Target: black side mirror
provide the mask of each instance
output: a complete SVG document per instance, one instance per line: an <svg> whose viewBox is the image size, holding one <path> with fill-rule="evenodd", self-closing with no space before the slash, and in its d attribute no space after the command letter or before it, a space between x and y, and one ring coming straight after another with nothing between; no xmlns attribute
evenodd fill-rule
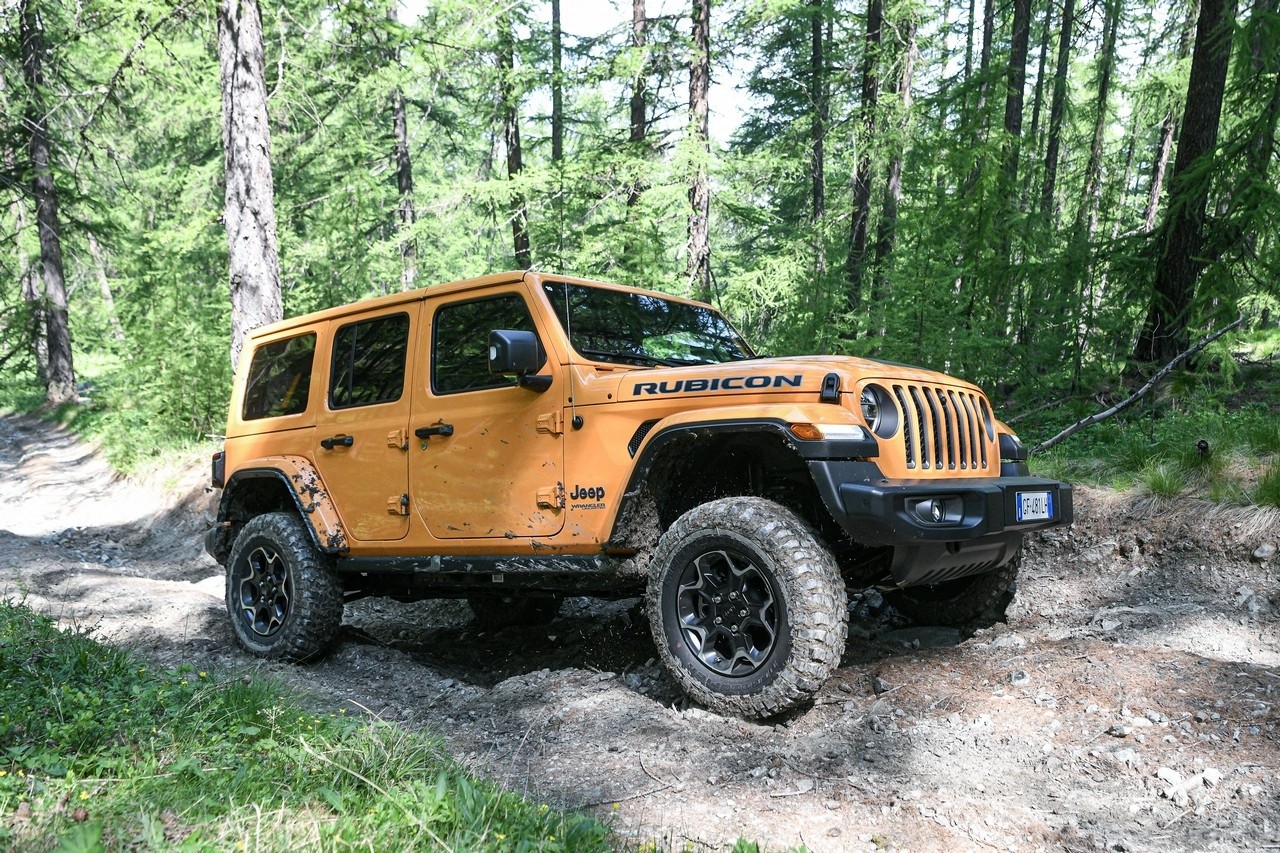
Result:
<svg viewBox="0 0 1280 853"><path fill-rule="evenodd" d="M551 386L551 376L533 375L545 362L545 355L535 334L529 331L517 330L492 330L489 335L489 372L496 375L516 375L521 386L532 390L543 391Z"/></svg>

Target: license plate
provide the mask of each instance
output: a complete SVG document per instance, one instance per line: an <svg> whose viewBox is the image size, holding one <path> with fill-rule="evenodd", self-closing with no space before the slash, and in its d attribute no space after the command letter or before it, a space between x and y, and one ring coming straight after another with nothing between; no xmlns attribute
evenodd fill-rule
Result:
<svg viewBox="0 0 1280 853"><path fill-rule="evenodd" d="M1053 518L1052 493L1047 491L1039 491L1035 492L1016 492L1016 513L1018 522L1038 520L1047 520Z"/></svg>

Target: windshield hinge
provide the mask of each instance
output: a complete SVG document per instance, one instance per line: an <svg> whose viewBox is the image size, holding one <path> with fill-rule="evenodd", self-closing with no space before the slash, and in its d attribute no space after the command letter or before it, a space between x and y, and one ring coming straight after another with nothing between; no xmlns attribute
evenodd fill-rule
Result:
<svg viewBox="0 0 1280 853"><path fill-rule="evenodd" d="M561 412L555 411L550 413L538 416L536 428L538 433L544 433L556 435L563 433L563 420Z"/></svg>
<svg viewBox="0 0 1280 853"><path fill-rule="evenodd" d="M538 508L554 509L563 510L566 504L564 483L557 483L556 486L540 488L537 492L536 500Z"/></svg>

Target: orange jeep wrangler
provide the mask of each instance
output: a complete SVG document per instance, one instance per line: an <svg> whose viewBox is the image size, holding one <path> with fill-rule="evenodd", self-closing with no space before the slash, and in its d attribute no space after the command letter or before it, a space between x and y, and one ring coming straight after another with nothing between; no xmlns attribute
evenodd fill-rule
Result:
<svg viewBox="0 0 1280 853"><path fill-rule="evenodd" d="M724 317L708 305L668 295L545 273L512 272L381 297L271 324L251 334L236 375L224 449L213 458L213 484L224 491L206 549L227 569L226 603L237 640L248 652L265 657L302 661L326 652L340 627L344 602L373 594L402 600L465 596L483 624L549 622L564 596L643 597L659 656L688 695L711 708L756 719L777 714L809 700L841 660L848 628L848 589L881 588L906 615L935 624L964 624L1008 600L1024 535L1072 521L1071 486L1028 476L1025 449L975 386L935 372L854 357L758 357Z"/></svg>

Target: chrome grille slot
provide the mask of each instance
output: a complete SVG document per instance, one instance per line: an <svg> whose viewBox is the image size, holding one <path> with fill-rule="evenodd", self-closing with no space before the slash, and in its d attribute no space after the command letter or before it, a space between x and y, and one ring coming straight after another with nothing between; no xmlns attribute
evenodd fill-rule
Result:
<svg viewBox="0 0 1280 853"><path fill-rule="evenodd" d="M988 444L990 439L986 426L991 420L985 399L971 392L921 384L894 384L891 390L901 412L901 437L905 462L908 469L939 471L945 470L986 471L989 466Z"/></svg>

